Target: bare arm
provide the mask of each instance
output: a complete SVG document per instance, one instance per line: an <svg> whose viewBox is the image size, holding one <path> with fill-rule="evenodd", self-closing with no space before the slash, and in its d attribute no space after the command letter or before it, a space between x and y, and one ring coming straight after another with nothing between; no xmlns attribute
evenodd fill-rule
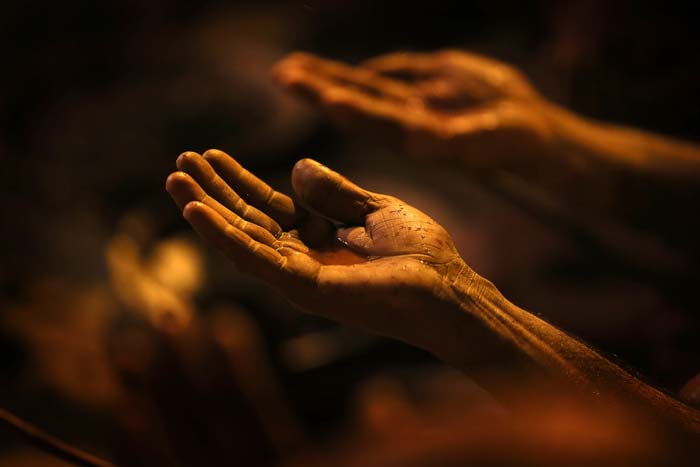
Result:
<svg viewBox="0 0 700 467"><path fill-rule="evenodd" d="M689 204L700 192L700 147L692 143L680 141L643 131L586 119L548 101L531 86L526 77L513 67L498 61L461 51L447 50L433 53L400 52L378 57L355 67L305 54L293 54L278 64L274 74L280 84L322 108L339 124L355 131L367 131L378 136L377 141L396 145L402 153L431 163L458 165L474 173L510 172L539 187L577 211L586 210L593 215L649 216L650 212L667 216L670 208ZM690 219L675 219L687 223Z"/></svg>
<svg viewBox="0 0 700 467"><path fill-rule="evenodd" d="M635 222L642 218L655 218L655 229L662 231L674 224L684 224L687 229L697 231L699 227L694 219L682 216L700 194L700 146L687 142L628 127L601 122L586 118L550 103L544 103L543 107L555 135L550 152L543 152L545 164L551 165L552 170L543 170L540 174L524 171L524 175L554 194L564 198L570 206L586 210L593 215L613 215L620 219Z"/></svg>
<svg viewBox="0 0 700 467"><path fill-rule="evenodd" d="M448 233L430 217L394 197L368 191L309 158L298 162L292 172L292 182L298 201L273 190L221 151L209 151L202 156L187 152L177 160L180 171L169 176L166 187L194 230L238 265L277 289L304 311L315 313L358 328L397 339L425 349L462 370L469 371L474 367L504 363L515 369L543 375L590 394L636 401L656 415L700 436L700 417L697 412L648 386L585 345L538 318L508 302L493 285L470 269L459 255ZM325 254L336 239L341 240L346 256Z"/></svg>
<svg viewBox="0 0 700 467"><path fill-rule="evenodd" d="M550 105L549 109L556 124L561 154L569 157L611 169L649 175L682 183L700 183L700 146L689 142L674 139L628 127L604 123L585 118L559 107Z"/></svg>
<svg viewBox="0 0 700 467"><path fill-rule="evenodd" d="M507 348L500 351L501 358L506 358L511 371L515 370L525 374L534 372L538 376L545 376L585 390L591 397L611 397L617 400L637 404L653 413L655 417L700 434L700 412L683 404L637 379L608 359L584 344L531 313L518 307L506 299L491 282L479 276L470 269L466 274L461 275L452 285L455 306L462 312L458 327L467 336L476 326L488 331L499 344ZM464 342L456 344L456 349L443 351L446 359L454 366L469 372L474 363L471 355L466 355ZM494 392L499 392L487 378L480 382Z"/></svg>

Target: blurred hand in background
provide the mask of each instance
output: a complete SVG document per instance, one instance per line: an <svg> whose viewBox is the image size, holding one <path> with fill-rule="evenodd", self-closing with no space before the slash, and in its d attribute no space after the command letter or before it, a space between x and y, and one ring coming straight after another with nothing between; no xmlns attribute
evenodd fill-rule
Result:
<svg viewBox="0 0 700 467"><path fill-rule="evenodd" d="M418 53L400 52L377 57L355 67L303 53L293 53L276 66L274 76L282 86L319 105L341 124L351 127L367 129L389 140L401 143L401 148L410 155L435 161L453 160L463 154L470 154L464 162L473 167L504 165L515 153L533 156L551 152L554 135L545 102L517 69L501 62L469 53L453 50L446 50L433 53Z"/></svg>

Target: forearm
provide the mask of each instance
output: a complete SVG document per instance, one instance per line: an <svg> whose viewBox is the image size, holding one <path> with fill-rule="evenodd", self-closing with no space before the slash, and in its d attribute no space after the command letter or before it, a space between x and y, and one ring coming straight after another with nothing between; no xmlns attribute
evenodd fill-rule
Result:
<svg viewBox="0 0 700 467"><path fill-rule="evenodd" d="M558 152L572 164L595 166L611 171L631 173L675 180L682 183L700 183L700 146L628 127L603 123L584 118L558 106L548 104L548 112L553 123Z"/></svg>
<svg viewBox="0 0 700 467"><path fill-rule="evenodd" d="M612 362L582 343L537 317L511 303L488 281L471 272L456 280L451 287L459 317L454 327L457 336L469 336L475 332L490 336L500 355L510 360L508 370L546 378L583 391L589 395L616 398L628 402L635 401L656 415L700 434L700 413L669 397L630 375ZM451 364L467 372L471 372L474 362L468 342L459 343L456 339L438 353Z"/></svg>
<svg viewBox="0 0 700 467"><path fill-rule="evenodd" d="M631 221L654 214L668 213L670 207L677 206L681 212L684 205L688 206L700 192L700 146L631 128L597 122L580 116L553 104L545 103L544 107L552 128L552 150L549 155L544 155L544 162L550 169L539 170L540 179L535 181L573 207L587 209L596 214L612 214L616 217L626 217Z"/></svg>

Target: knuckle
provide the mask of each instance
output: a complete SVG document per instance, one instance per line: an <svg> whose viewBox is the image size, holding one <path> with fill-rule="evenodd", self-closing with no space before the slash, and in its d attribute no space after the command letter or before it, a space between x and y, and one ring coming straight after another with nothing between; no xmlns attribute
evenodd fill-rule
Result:
<svg viewBox="0 0 700 467"><path fill-rule="evenodd" d="M238 213L242 216L246 216L250 207L244 202L242 198L235 196L235 200L232 207L234 211Z"/></svg>

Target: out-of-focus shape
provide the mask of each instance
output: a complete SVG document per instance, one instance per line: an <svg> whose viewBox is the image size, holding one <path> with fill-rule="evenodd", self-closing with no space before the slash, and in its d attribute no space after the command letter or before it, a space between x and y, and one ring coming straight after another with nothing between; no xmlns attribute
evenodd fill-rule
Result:
<svg viewBox="0 0 700 467"><path fill-rule="evenodd" d="M165 240L156 244L151 254L147 256L144 251L150 240L144 232L148 232L147 221L137 216L133 216L122 223L128 227L116 233L106 247L106 258L110 276L110 282L119 302L132 312L145 315L148 321L157 327L169 327L174 330L186 327L192 318L193 309L192 298L202 285L204 273L203 260L195 247L186 238L177 238Z"/></svg>

